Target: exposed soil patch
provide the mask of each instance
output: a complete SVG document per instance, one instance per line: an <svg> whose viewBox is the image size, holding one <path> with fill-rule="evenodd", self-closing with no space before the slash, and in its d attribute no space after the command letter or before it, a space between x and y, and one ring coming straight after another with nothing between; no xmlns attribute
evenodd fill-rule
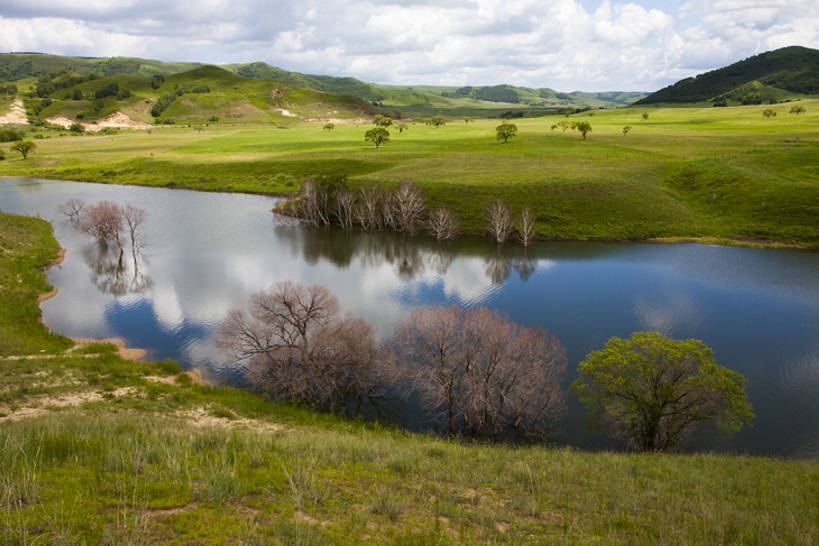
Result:
<svg viewBox="0 0 819 546"><path fill-rule="evenodd" d="M0 117L0 125L9 124L18 124L20 125L29 123L26 115L25 108L21 99L17 98L12 103L8 112Z"/></svg>
<svg viewBox="0 0 819 546"><path fill-rule="evenodd" d="M253 419L241 418L232 418L217 416L213 414L213 410L202 407L177 412L177 415L193 425L201 427L216 427L232 429L235 428L244 428L261 432L276 432L282 430L282 426L277 424Z"/></svg>
<svg viewBox="0 0 819 546"><path fill-rule="evenodd" d="M95 123L81 123L85 130L89 132L97 132L106 128L123 128L150 129L152 125L142 122L135 121L122 112L117 111L109 115ZM67 128L73 124L79 122L62 116L56 116L45 119L47 122Z"/></svg>

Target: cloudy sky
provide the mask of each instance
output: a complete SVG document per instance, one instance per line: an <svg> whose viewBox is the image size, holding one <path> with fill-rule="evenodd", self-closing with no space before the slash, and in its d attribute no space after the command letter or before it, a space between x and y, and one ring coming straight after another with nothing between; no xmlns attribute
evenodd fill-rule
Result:
<svg viewBox="0 0 819 546"><path fill-rule="evenodd" d="M0 51L36 51L67 55L126 56L219 63L263 61L292 71L349 76L380 83L470 85L505 83L535 87L550 87L560 91L655 90L678 79L734 62L755 54L788 45L819 46L819 3L814 0L636 0L629 2L609 0L203 0L1 0L0 5Z"/></svg>

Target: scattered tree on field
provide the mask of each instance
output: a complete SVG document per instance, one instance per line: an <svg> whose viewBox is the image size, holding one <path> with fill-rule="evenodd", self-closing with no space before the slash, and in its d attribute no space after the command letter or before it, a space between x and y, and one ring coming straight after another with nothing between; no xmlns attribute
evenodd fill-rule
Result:
<svg viewBox="0 0 819 546"><path fill-rule="evenodd" d="M561 120L555 124L557 127L561 128L564 133L568 128L572 127L571 123L565 120Z"/></svg>
<svg viewBox="0 0 819 546"><path fill-rule="evenodd" d="M215 337L216 344L231 360L233 364L242 367L251 382L280 400L305 404L322 409L340 411L355 411L350 405L358 406L377 393L378 383L376 379L376 342L373 328L361 319L340 315L337 299L324 287L317 285L306 286L288 281L279 283L252 296L249 303L249 313L234 309L220 326Z"/></svg>
<svg viewBox="0 0 819 546"><path fill-rule="evenodd" d="M23 159L26 159L28 155L36 146L33 142L29 141L22 140L16 142L11 145L11 150L21 153Z"/></svg>
<svg viewBox="0 0 819 546"><path fill-rule="evenodd" d="M407 123L401 122L402 123L398 123L397 126L398 129L401 134L405 131L408 130L409 127Z"/></svg>
<svg viewBox="0 0 819 546"><path fill-rule="evenodd" d="M426 124L437 128L442 126L447 123L446 119L440 115L436 115L426 120Z"/></svg>
<svg viewBox="0 0 819 546"><path fill-rule="evenodd" d="M335 126L335 124L333 123L328 123L323 126L323 130L325 130L329 132L334 130Z"/></svg>
<svg viewBox="0 0 819 546"><path fill-rule="evenodd" d="M585 139L588 132L592 131L591 125L586 121L572 122L572 128L578 130L582 135L583 139Z"/></svg>
<svg viewBox="0 0 819 546"><path fill-rule="evenodd" d="M70 220L75 222L79 220L85 205L84 201L74 198L73 198L62 204L57 206L57 211L62 214L68 217Z"/></svg>
<svg viewBox="0 0 819 546"><path fill-rule="evenodd" d="M528 207L524 207L521 213L517 226L518 235L524 247L528 246L534 236L536 223L535 218L531 211Z"/></svg>
<svg viewBox="0 0 819 546"><path fill-rule="evenodd" d="M510 123L504 123L497 126L496 129L496 134L497 140L502 140L505 144L511 138L515 136L517 131L517 125Z"/></svg>
<svg viewBox="0 0 819 546"><path fill-rule="evenodd" d="M410 181L402 181L395 190L391 193L392 211L392 215L396 230L408 234L414 234L425 213L426 205L423 193L417 185Z"/></svg>
<svg viewBox="0 0 819 546"><path fill-rule="evenodd" d="M430 230L437 240L442 240L454 238L458 233L460 224L458 219L446 206L441 206L432 211L429 218L429 224Z"/></svg>
<svg viewBox="0 0 819 546"><path fill-rule="evenodd" d="M624 137L626 135L631 131L632 127L630 126L625 126L622 129L622 133Z"/></svg>
<svg viewBox="0 0 819 546"><path fill-rule="evenodd" d="M465 116L463 119L465 124L471 123L472 119L470 116Z"/></svg>
<svg viewBox="0 0 819 546"><path fill-rule="evenodd" d="M641 114L643 120L647 120L648 119L650 114L646 111Z"/></svg>
<svg viewBox="0 0 819 546"><path fill-rule="evenodd" d="M385 116L381 114L374 115L374 124L381 127L389 127L393 122L392 118Z"/></svg>
<svg viewBox="0 0 819 546"><path fill-rule="evenodd" d="M798 104L793 106L792 106L790 110L790 113L795 114L800 114L806 112L806 108L802 105Z"/></svg>
<svg viewBox="0 0 819 546"><path fill-rule="evenodd" d="M389 137L390 135L388 131L382 127L377 127L367 131L365 134L365 141L369 141L373 143L377 149L384 143L389 142Z"/></svg>
<svg viewBox="0 0 819 546"><path fill-rule="evenodd" d="M556 338L538 328L526 328L511 322L501 314L487 308L465 309L448 307L418 307L412 310L394 335L393 359L397 377L417 387L427 410L437 414L450 436L463 435L486 439L513 433L518 437L536 439L545 437L553 420L565 412L565 395L560 386L566 365L565 351Z"/></svg>
<svg viewBox="0 0 819 546"><path fill-rule="evenodd" d="M711 422L730 433L736 432L754 416L744 388L745 381L742 375L716 364L711 349L698 339L674 340L655 332L635 332L630 339L610 338L604 350L591 352L578 366L579 378L569 387L588 408L590 424L608 426L612 433L638 451L663 451L679 447L689 433L702 423Z"/></svg>
<svg viewBox="0 0 819 546"><path fill-rule="evenodd" d="M777 115L776 111L775 111L771 109L765 109L763 112L763 116L767 118L775 117Z"/></svg>
<svg viewBox="0 0 819 546"><path fill-rule="evenodd" d="M490 203L487 209L487 228L489 233L498 244L506 243L505 242L514 229L514 225L511 212L505 201L501 199L496 199Z"/></svg>

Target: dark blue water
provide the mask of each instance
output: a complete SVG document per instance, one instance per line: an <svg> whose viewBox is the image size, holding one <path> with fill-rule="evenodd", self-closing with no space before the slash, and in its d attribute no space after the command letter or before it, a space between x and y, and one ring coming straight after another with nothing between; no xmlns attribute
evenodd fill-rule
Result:
<svg viewBox="0 0 819 546"><path fill-rule="evenodd" d="M129 346L148 348L151 358L175 358L184 366L212 370L220 362L208 338L230 308L244 307L250 294L283 279L323 284L339 297L343 309L368 319L386 339L412 306L423 304L486 305L504 311L513 321L545 328L557 336L568 350L570 383L577 365L589 351L601 349L610 336L628 337L633 331L654 330L676 338L699 338L712 347L718 363L743 373L757 417L752 426L733 436L705 433L692 440L691 449L819 458L819 252L745 249L716 246L578 242L540 243L525 251L514 245L500 249L476 237L442 245L426 238L407 239L391 235L305 229L270 214L275 198L11 178L0 180L0 210L45 217L54 223L56 237L68 251L62 266L49 271L50 282L59 288L59 295L43 304L44 320L51 329L73 337L123 338ZM133 204L150 211L145 231L146 246L136 258L126 257L125 269L116 274L115 257L106 254L56 212L56 206L72 197L92 201L106 199ZM569 411L557 441L585 448L618 448L616 443L586 430L583 408L570 396Z"/></svg>

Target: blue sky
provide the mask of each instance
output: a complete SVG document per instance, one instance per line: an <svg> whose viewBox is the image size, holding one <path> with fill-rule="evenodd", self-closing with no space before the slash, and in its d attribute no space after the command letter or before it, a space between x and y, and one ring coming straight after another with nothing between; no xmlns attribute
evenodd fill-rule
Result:
<svg viewBox="0 0 819 546"><path fill-rule="evenodd" d="M819 2L800 0L635 0L627 3L614 0L278 0L86 0L82 2L57 0L3 0L0 4L0 51L38 51L65 55L126 56L219 63L262 61L293 71L354 77L379 83L469 85L508 83L533 87L550 87L560 91L655 90L679 79L722 66L762 52L790 45L819 48Z"/></svg>

